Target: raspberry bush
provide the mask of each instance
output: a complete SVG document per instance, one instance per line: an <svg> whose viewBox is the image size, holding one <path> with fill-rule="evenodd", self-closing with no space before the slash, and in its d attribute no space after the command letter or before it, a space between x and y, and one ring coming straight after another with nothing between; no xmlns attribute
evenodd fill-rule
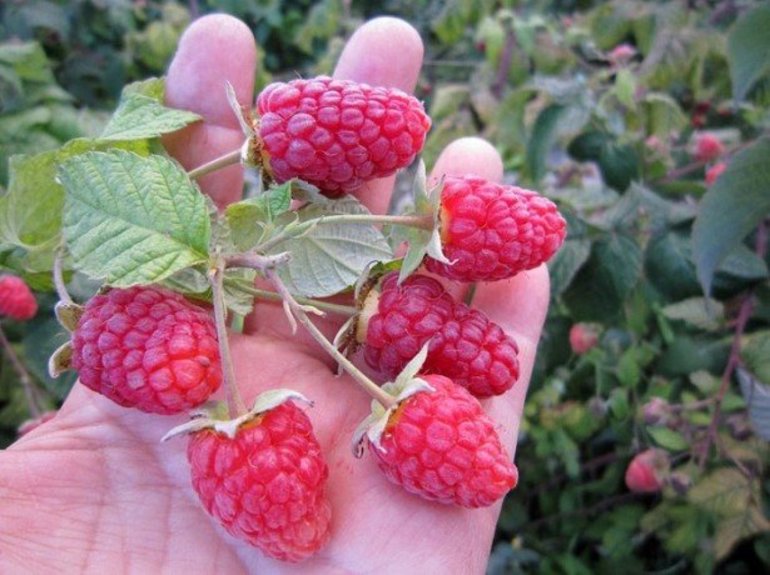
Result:
<svg viewBox="0 0 770 575"><path fill-rule="evenodd" d="M770 12L764 2L655 3L646 1L518 4L512 9L493 3L380 2L341 10L335 1L281 3L280 8L226 6L258 31L264 51L255 109L233 102L244 128L244 146L217 164L185 170L162 149L161 138L200 120L196 115L164 106L162 73L190 14L186 2L142 3L129 16L85 0L58 7L55 17L35 18L15 5L0 6L0 160L0 321L3 352L0 374L0 423L4 445L50 420L77 378L104 395L145 407L157 397L147 421L202 403L219 386L225 406L197 415L160 449L188 452L192 487L214 522L264 555L295 562L318 552L334 534L337 518L328 498L322 437L316 438L301 398L289 390L244 406L229 364L225 326L236 330L256 297L283 300L298 328L314 330L316 309L356 316L340 341L376 374L355 374L374 401L354 441L363 458L350 464L375 466L419 505L486 506L504 500L488 573L697 572L762 572L770 567L767 470L770 421L768 246L768 35ZM523 344L474 309L473 300L458 301L425 273L453 282L506 281L545 261L551 273L551 305L521 423L515 467L483 415L490 401L471 398L505 394L519 382L517 355ZM425 38L427 63L414 96L328 80L339 43L359 19L385 11L407 18ZM505 162L503 183L457 178L427 183L416 157L430 167L449 140L479 133L495 145ZM78 336L80 317L123 292L167 293L172 310L125 309L130 321L90 327ZM251 166L242 200L217 213L196 182L243 156ZM400 192L387 216L372 215L347 192L367 179L397 172ZM243 443L256 458L285 454L279 487L265 474L248 480ZM325 298L355 289L360 298L348 309ZM21 278L33 292L3 291L8 277ZM290 511L283 489L290 489L308 512ZM95 76L77 63L97 61L106 74ZM201 11L222 9L224 2L198 2ZM253 503L261 486L273 495ZM474 429L459 421L473 412Z"/></svg>

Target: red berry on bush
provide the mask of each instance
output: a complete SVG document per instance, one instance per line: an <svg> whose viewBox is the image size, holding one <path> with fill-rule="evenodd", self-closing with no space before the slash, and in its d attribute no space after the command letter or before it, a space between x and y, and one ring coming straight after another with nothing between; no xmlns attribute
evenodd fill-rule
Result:
<svg viewBox="0 0 770 575"><path fill-rule="evenodd" d="M694 157L697 161L704 162L710 162L715 160L721 156L725 151L724 146L720 140L714 135L710 133L703 133L696 136L695 140Z"/></svg>
<svg viewBox="0 0 770 575"><path fill-rule="evenodd" d="M204 429L191 434L187 452L193 486L207 512L217 519L233 536L257 547L270 557L284 561L296 562L307 558L320 549L329 539L331 508L324 492L328 471L308 416L291 402L280 405L240 425L233 438L213 429Z"/></svg>
<svg viewBox="0 0 770 575"><path fill-rule="evenodd" d="M445 178L441 195L440 229L443 253L452 263L448 264L426 257L426 268L430 271L448 278L464 282L499 280L509 278L522 271L534 268L550 259L562 244L566 233L566 223L554 203L536 192L512 186L494 183L476 176L450 177Z"/></svg>
<svg viewBox="0 0 770 575"><path fill-rule="evenodd" d="M34 295L28 286L22 278L11 275L4 275L0 277L0 316L6 316L16 320L22 321L30 319L37 313L38 307L37 302Z"/></svg>
<svg viewBox="0 0 770 575"><path fill-rule="evenodd" d="M597 328L591 324L581 323L577 323L572 326L569 333L569 340L572 351L576 354L581 355L586 353L597 345L599 338L599 334Z"/></svg>
<svg viewBox="0 0 770 575"><path fill-rule="evenodd" d="M319 77L271 84L257 98L258 130L262 148L263 166L276 181L283 182L296 177L315 185L328 195L336 196L353 190L369 180L390 175L400 168L408 166L422 149L431 122L422 105L417 99L396 88L375 87L346 80Z"/></svg>
<svg viewBox="0 0 770 575"><path fill-rule="evenodd" d="M450 378L477 397L485 397L502 394L512 387L518 377L518 347L515 341L482 313L454 300L438 281L426 275L412 275L398 285L398 273L392 272L383 278L378 288L374 288L366 295L358 321L356 334L358 342L363 343L365 362L389 378L395 377L426 343L430 341L427 359L423 365L422 372L440 374Z"/></svg>
<svg viewBox="0 0 770 575"><path fill-rule="evenodd" d="M484 412L479 402L464 389L445 377L437 375L420 376L434 391L420 391L403 400L389 418L378 445L369 442L370 450L376 457L380 468L389 480L410 492L432 501L472 508L490 506L518 484L518 471L500 441L495 424Z"/></svg>
<svg viewBox="0 0 770 575"><path fill-rule="evenodd" d="M660 491L664 485L669 465L669 460L666 452L658 449L648 449L639 453L631 460L625 474L625 481L626 485L630 491L638 493L654 493Z"/></svg>
<svg viewBox="0 0 770 575"><path fill-rule="evenodd" d="M79 379L84 385L121 405L159 414L174 414L202 404L220 385L222 377L215 325L209 313L177 293L154 287L134 287L126 289L113 289L105 294L96 296L88 302L73 334L72 345L73 349L72 366L79 374Z"/></svg>

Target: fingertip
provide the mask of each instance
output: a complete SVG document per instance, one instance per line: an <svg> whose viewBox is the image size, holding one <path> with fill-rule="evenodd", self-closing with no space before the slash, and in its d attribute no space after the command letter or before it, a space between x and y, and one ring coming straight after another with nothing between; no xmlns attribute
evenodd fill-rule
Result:
<svg viewBox="0 0 770 575"><path fill-rule="evenodd" d="M335 78L348 79L379 86L396 87L408 92L413 91L418 78L424 52L423 43L417 30L405 21L392 17L378 17L367 22L360 26L347 42L334 73Z"/></svg>
<svg viewBox="0 0 770 575"><path fill-rule="evenodd" d="M438 180L445 176L460 176L472 174L479 176L491 181L502 181L504 170L503 163L499 153L491 143L479 137L465 137L456 140L451 143L442 151L431 172L431 179Z"/></svg>
<svg viewBox="0 0 770 575"><path fill-rule="evenodd" d="M237 18L223 14L210 14L195 20L182 35L177 51L169 67L166 82L166 102L172 107L190 110L202 115L207 122L225 127L238 128L238 122L231 110L227 101L225 89L226 81L231 83L240 102L251 102L257 58L255 38L247 25Z"/></svg>

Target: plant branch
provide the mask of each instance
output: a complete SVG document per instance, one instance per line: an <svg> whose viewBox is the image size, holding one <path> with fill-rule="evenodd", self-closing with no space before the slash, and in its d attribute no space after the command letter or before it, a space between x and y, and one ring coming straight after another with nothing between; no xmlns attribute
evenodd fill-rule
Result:
<svg viewBox="0 0 770 575"><path fill-rule="evenodd" d="M38 392L35 388L31 377L10 343L1 327L0 328L0 344L4 350L18 376L23 388L30 415L34 418L40 417L43 412L39 402Z"/></svg>
<svg viewBox="0 0 770 575"><path fill-rule="evenodd" d="M284 302L296 318L309 332L314 339L356 380L367 393L387 409L395 406L395 400L372 381L362 372L330 342L310 319L304 307L299 304L274 270L267 270L267 277L273 284L277 292L281 295Z"/></svg>
<svg viewBox="0 0 770 575"><path fill-rule="evenodd" d="M299 304L312 306L321 310L340 315L349 316L355 315L357 311L356 307L341 304L337 304L320 300L298 296L293 296ZM283 301L282 296L276 292L254 288L246 288L245 291L259 298L271 301Z"/></svg>
<svg viewBox="0 0 770 575"><path fill-rule="evenodd" d="M225 393L230 417L235 418L246 413L247 409L238 389L228 340L226 321L226 312L223 282L224 262L220 257L214 266L209 272L208 277L211 285L218 344L225 388Z"/></svg>
<svg viewBox="0 0 770 575"><path fill-rule="evenodd" d="M189 171L188 176L192 179L196 179L213 172L240 162L241 158L241 148L231 151L208 162Z"/></svg>

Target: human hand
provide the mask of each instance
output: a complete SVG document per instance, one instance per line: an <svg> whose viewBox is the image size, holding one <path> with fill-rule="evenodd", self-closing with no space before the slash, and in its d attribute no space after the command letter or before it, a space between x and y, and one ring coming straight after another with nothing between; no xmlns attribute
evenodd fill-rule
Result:
<svg viewBox="0 0 770 575"><path fill-rule="evenodd" d="M77 384L56 418L15 443L0 456L0 565L12 572L97 571L118 566L137 572L240 573L401 573L424 572L479 573L484 571L500 506L472 510L429 503L387 482L370 456L356 462L350 451L351 432L368 411L369 399L348 376L334 376L335 363L307 337L291 337L280 304L259 303L243 334L231 337L231 346L237 381L247 403L265 388L292 387L316 402L308 412L329 466L327 491L333 509L332 540L316 556L297 566L276 562L225 533L204 511L192 489L181 439L161 444L158 439L184 418L152 416L120 407ZM253 37L244 25L220 14L199 19L187 30L167 77L168 104L200 113L205 121L165 140L167 148L189 169L239 146L243 136L224 98L223 82L230 80L241 102L250 101L256 60ZM472 304L509 332L520 345L520 380L506 395L483 402L486 410L500 425L500 437L513 454L518 423L548 302L548 275L543 266L506 281L478 285ZM365 23L350 40L334 75L369 83L413 89L421 64L422 46L416 32L400 20L385 18ZM502 178L502 162L490 145L478 139L462 139L448 146L433 168L433 175L476 173L493 181ZM243 182L241 168L232 167L200 179L202 187L221 206L237 199ZM393 177L367 184L357 195L375 214L385 211L392 191ZM325 331L332 334L336 326L331 320L323 322Z"/></svg>

